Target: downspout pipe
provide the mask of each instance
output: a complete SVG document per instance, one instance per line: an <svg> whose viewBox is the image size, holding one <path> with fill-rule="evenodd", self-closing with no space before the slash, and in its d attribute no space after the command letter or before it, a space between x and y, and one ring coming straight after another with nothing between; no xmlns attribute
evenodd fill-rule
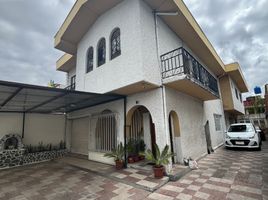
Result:
<svg viewBox="0 0 268 200"><path fill-rule="evenodd" d="M153 13L154 14L155 32L156 45L157 57L159 69L161 82L161 93L163 105L162 106L164 117L164 127L166 134L168 133L167 120L168 119L167 115L166 98L166 92L164 84L163 86L162 72L160 56L159 38L158 31L158 22L157 17L160 16L174 16L178 15L178 12L159 12L155 10ZM167 143L169 142L168 135L167 138Z"/></svg>
<svg viewBox="0 0 268 200"><path fill-rule="evenodd" d="M25 130L25 116L26 114L27 113L23 112L23 117L22 130L22 138L24 138Z"/></svg>
<svg viewBox="0 0 268 200"><path fill-rule="evenodd" d="M126 111L127 97L124 97L124 158L125 162L124 163L124 167L127 168L127 153L126 144L127 146L126 142L127 138L126 137L126 116L127 118L126 113L127 115Z"/></svg>

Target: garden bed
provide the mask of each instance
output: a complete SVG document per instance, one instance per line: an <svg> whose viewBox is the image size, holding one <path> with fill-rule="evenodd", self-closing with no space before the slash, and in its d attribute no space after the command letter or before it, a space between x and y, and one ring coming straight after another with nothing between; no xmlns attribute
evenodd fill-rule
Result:
<svg viewBox="0 0 268 200"><path fill-rule="evenodd" d="M65 144L66 143L61 142L57 145L53 146L51 144L45 145L44 146L42 142L40 142L38 146L34 146L30 145L23 148L17 149L7 149L0 151L0 169L31 164L50 160L62 157L69 152L67 150Z"/></svg>

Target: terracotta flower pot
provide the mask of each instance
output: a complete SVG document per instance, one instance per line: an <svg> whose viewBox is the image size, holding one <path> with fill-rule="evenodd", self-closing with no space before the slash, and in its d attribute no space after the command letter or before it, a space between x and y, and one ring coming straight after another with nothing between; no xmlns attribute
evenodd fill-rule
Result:
<svg viewBox="0 0 268 200"><path fill-rule="evenodd" d="M163 166L157 167L155 166L153 167L154 173L155 178L160 178L158 179L163 178L164 174L164 167Z"/></svg>
<svg viewBox="0 0 268 200"><path fill-rule="evenodd" d="M116 169L119 170L123 169L124 164L122 160L117 160L115 161L116 165Z"/></svg>
<svg viewBox="0 0 268 200"><path fill-rule="evenodd" d="M128 159L128 163L134 163L134 160L132 156L129 156Z"/></svg>

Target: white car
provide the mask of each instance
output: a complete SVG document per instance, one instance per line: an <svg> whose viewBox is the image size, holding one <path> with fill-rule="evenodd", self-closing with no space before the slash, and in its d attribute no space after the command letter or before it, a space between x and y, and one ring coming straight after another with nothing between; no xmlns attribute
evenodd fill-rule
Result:
<svg viewBox="0 0 268 200"><path fill-rule="evenodd" d="M259 150L261 150L261 140L259 132L255 129L254 125L250 123L239 123L237 124L233 124L231 125L226 133L225 138L225 146L227 147L231 147L250 148L256 148Z"/></svg>

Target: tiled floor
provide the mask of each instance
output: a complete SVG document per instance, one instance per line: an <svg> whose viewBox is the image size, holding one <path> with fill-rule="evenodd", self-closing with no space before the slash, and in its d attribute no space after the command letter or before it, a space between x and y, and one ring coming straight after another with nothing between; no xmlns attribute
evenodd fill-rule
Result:
<svg viewBox="0 0 268 200"><path fill-rule="evenodd" d="M97 199L101 199L105 200L110 199L143 199L150 193L144 190L135 188L132 186L111 180L98 175L80 170L74 167L55 162L47 162L41 164L29 166L2 171L0 171L0 199L7 200L11 199L18 200L76 200Z"/></svg>
<svg viewBox="0 0 268 200"><path fill-rule="evenodd" d="M207 200L228 199L240 200L247 199L268 199L268 143L265 141L262 152L254 151L239 151L227 150L223 148L218 149L215 153L207 156L198 162L200 169L191 172L177 182L170 182L165 185L156 191L152 193L130 184L125 184L124 181L120 182L121 179L127 178L132 178L145 185L150 184L146 181L147 176L132 169L127 170L123 173L113 172L110 174L117 178L106 178L95 173L84 171L72 166L57 162L48 162L36 165L28 166L0 171L0 199L6 200L10 199L23 200L46 200L53 199L58 200L62 199L66 200L105 199L161 199L165 200L178 199L209 199Z"/></svg>
<svg viewBox="0 0 268 200"><path fill-rule="evenodd" d="M208 155L198 162L200 168L191 172L177 182L170 182L155 192L149 195L147 199L180 199L184 200L193 199L209 199L207 200L228 199L239 200L264 199L268 200L268 143L265 141L262 151L235 150L227 150L223 148L218 149L214 154Z"/></svg>
<svg viewBox="0 0 268 200"><path fill-rule="evenodd" d="M125 169L121 170L115 170L115 167L113 166L99 163L83 159L79 159L74 157L67 157L60 159L60 162L69 164L88 171L93 172L97 174L114 180L118 182L124 183L140 189L143 189L149 191L154 191L160 187L168 182L168 177L164 177L161 179L155 179L153 175L153 171L151 170L136 169L130 168ZM153 167L151 165L149 169Z"/></svg>

